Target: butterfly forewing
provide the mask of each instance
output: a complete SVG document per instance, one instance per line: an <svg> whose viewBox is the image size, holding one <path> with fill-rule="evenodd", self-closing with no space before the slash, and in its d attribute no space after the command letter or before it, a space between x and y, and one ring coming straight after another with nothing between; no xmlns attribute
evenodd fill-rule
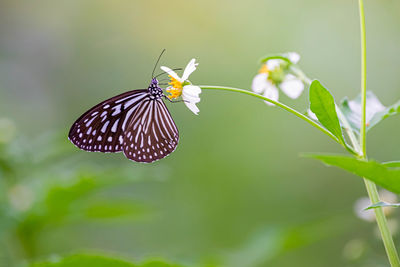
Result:
<svg viewBox="0 0 400 267"><path fill-rule="evenodd" d="M179 132L169 112L162 99L158 98L159 99L149 99L142 102L136 110L129 125L124 131L123 150L126 157L132 160L140 162L152 162L163 158L171 153L175 150L179 140Z"/></svg>
<svg viewBox="0 0 400 267"><path fill-rule="evenodd" d="M106 100L95 106L82 115L73 125L70 130L68 137L78 148L88 151L109 152L118 152L123 150L122 146L124 138L124 132L133 117L133 115L142 102L149 97L148 91L144 89L142 90L135 90L124 93Z"/></svg>

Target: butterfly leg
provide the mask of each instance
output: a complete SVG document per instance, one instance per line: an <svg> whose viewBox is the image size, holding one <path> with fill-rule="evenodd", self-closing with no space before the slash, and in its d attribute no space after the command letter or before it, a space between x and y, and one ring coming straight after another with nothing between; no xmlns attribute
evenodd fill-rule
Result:
<svg viewBox="0 0 400 267"><path fill-rule="evenodd" d="M176 103L183 102L189 103L189 101L181 100L172 100L166 96L163 96L163 97L172 103Z"/></svg>

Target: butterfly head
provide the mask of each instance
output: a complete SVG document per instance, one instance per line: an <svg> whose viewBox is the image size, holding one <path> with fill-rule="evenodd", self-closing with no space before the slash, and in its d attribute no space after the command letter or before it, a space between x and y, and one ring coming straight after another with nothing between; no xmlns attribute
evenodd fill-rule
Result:
<svg viewBox="0 0 400 267"><path fill-rule="evenodd" d="M158 82L157 78L153 77L155 78L152 78L151 82L149 87L153 85L153 86L158 87L159 80Z"/></svg>
<svg viewBox="0 0 400 267"><path fill-rule="evenodd" d="M148 91L151 97L154 98L160 98L164 96L164 94L162 88L160 88L158 84L158 80L156 78L152 78L151 82L148 88Z"/></svg>

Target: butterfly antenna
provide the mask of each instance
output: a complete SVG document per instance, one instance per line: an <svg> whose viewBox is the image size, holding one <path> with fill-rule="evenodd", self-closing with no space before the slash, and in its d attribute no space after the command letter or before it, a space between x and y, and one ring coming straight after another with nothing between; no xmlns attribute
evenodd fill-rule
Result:
<svg viewBox="0 0 400 267"><path fill-rule="evenodd" d="M151 78L155 77L154 76L154 73L157 66L163 54L166 50L165 48L164 48L158 58L152 72L152 77Z"/></svg>
<svg viewBox="0 0 400 267"><path fill-rule="evenodd" d="M167 72L163 72L159 74L154 77L155 78L156 78L162 75L169 74ZM182 68L175 68L171 70L174 70L172 71L182 70Z"/></svg>

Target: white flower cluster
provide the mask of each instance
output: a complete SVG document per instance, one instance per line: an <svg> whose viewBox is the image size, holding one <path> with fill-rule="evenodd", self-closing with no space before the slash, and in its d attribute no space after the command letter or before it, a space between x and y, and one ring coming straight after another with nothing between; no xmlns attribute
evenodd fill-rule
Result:
<svg viewBox="0 0 400 267"><path fill-rule="evenodd" d="M258 73L254 78L252 84L252 90L256 93L261 94L265 97L277 101L279 98L279 92L278 88L282 90L286 95L293 99L299 98L304 89L304 85L302 81L296 76L290 73L287 68L289 63L283 59L277 58L271 58L264 63ZM294 52L289 52L285 56L290 62L290 64L296 64L300 60L300 56ZM265 101L268 105L274 105L269 102Z"/></svg>

